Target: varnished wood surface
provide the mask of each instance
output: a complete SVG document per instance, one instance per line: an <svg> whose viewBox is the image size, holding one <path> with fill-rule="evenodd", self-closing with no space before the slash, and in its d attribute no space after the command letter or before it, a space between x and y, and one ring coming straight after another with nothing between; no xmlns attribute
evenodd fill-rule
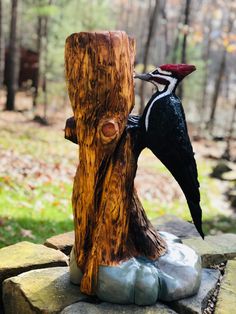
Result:
<svg viewBox="0 0 236 314"><path fill-rule="evenodd" d="M165 244L149 222L135 192L133 185L137 164L132 148L133 144L131 135L125 130L128 117L134 105L133 67L135 48L135 42L123 32L102 32L100 33L80 33L71 35L66 42L65 56L67 85L75 122L69 121L65 129L65 137L79 144L80 149L78 166L74 181L72 201L74 215L76 256L78 265L84 273L81 285L81 291L88 294L93 294L96 288L98 265L112 265L133 256L142 255L155 259L165 252Z"/></svg>

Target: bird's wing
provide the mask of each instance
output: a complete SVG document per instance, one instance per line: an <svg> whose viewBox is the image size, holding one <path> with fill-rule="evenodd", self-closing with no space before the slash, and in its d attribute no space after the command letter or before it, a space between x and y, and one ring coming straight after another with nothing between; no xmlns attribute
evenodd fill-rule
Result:
<svg viewBox="0 0 236 314"><path fill-rule="evenodd" d="M131 115L131 113L128 117L127 126L127 128L137 128L139 126L139 122L140 116L136 115Z"/></svg>
<svg viewBox="0 0 236 314"><path fill-rule="evenodd" d="M147 145L161 162L163 163L172 174L182 189L188 203L191 214L196 227L200 234L204 237L201 227L201 222L202 212L199 204L200 200L199 186L197 168L191 143L189 137L184 116L182 113L183 108L179 100L166 99L167 102L156 108L155 117L150 117L150 129L146 134L146 141Z"/></svg>
<svg viewBox="0 0 236 314"><path fill-rule="evenodd" d="M128 117L126 128L126 130L131 136L131 148L133 152L136 159L137 160L141 152L144 148L145 147L143 138L141 130L139 120L140 122L140 116L136 115L131 115L131 113Z"/></svg>

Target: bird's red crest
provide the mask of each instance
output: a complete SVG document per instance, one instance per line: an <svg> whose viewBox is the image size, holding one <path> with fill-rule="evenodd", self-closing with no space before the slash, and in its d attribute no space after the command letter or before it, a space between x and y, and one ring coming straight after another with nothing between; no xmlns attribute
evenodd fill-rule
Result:
<svg viewBox="0 0 236 314"><path fill-rule="evenodd" d="M196 70L196 67L194 65L182 64L167 64L160 66L160 68L163 72L164 71L170 72L179 79L183 79L183 78L191 73Z"/></svg>

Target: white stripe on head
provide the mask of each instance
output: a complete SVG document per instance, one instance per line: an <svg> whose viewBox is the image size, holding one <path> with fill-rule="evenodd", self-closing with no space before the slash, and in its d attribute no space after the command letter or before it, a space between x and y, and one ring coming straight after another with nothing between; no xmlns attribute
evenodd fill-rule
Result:
<svg viewBox="0 0 236 314"><path fill-rule="evenodd" d="M158 67L157 69L160 74L172 75L172 73L168 71L165 71Z"/></svg>
<svg viewBox="0 0 236 314"><path fill-rule="evenodd" d="M146 131L148 131L149 121L149 119L150 113L154 103L158 100L164 97L172 92L176 85L177 81L177 79L172 77L160 75L153 75L152 73L152 76L157 77L163 78L168 81L170 82L166 91L165 92L158 95L154 98L149 107L146 114L145 121L145 125Z"/></svg>

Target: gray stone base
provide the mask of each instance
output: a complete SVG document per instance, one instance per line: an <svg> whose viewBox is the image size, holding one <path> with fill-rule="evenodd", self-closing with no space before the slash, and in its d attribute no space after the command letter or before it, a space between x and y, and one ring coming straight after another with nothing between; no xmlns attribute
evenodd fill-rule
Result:
<svg viewBox="0 0 236 314"><path fill-rule="evenodd" d="M202 277L200 289L196 295L192 297L186 298L173 302L170 303L171 308L172 308L178 313L202 314L203 311L207 306L208 299L210 298L215 289L217 283L220 277L220 272L219 270L207 269L203 269L202 272Z"/></svg>
<svg viewBox="0 0 236 314"><path fill-rule="evenodd" d="M99 268L97 289L96 294L100 300L120 304L126 304L149 305L155 304L157 300L164 301L172 301L191 296L197 293L200 286L201 278L201 262L199 256L190 248L182 244L180 239L173 235L163 232L162 235L166 240L168 249L166 253L154 262L144 258L132 258L115 266L100 266ZM79 285L82 278L82 274L75 261L74 248L70 257L70 277L72 282Z"/></svg>

